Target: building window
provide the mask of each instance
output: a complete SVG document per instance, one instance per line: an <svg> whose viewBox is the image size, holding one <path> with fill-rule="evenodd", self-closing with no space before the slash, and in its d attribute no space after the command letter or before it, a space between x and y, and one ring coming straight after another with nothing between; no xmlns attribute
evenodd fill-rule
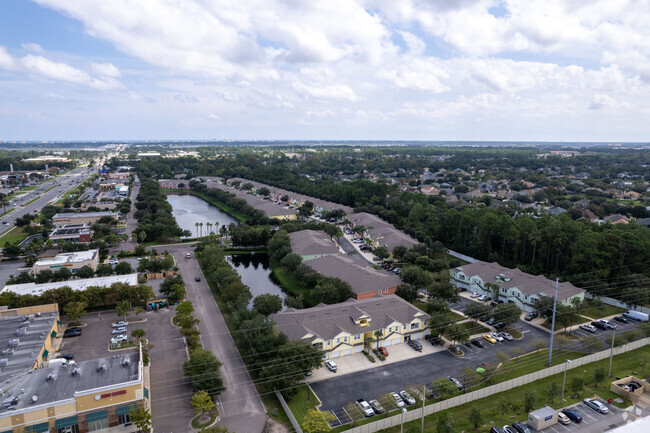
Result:
<svg viewBox="0 0 650 433"><path fill-rule="evenodd" d="M378 292L378 294L381 294L381 289L379 289Z"/></svg>
<svg viewBox="0 0 650 433"><path fill-rule="evenodd" d="M108 418L103 418L105 419L101 419L94 421L92 421L87 423L88 427L88 431L94 431L102 429L107 428L109 427Z"/></svg>
<svg viewBox="0 0 650 433"><path fill-rule="evenodd" d="M59 428L55 431L58 433L79 433L79 429L78 425L72 425L74 426L70 426Z"/></svg>
<svg viewBox="0 0 650 433"><path fill-rule="evenodd" d="M328 339L326 343L327 346L330 346L331 344L331 339Z"/></svg>
<svg viewBox="0 0 650 433"><path fill-rule="evenodd" d="M419 327L418 323L412 323L411 325L411 329L415 329L419 328Z"/></svg>
<svg viewBox="0 0 650 433"><path fill-rule="evenodd" d="M388 294L389 290L389 288L385 288L384 291L385 294Z"/></svg>
<svg viewBox="0 0 650 433"><path fill-rule="evenodd" d="M130 418L128 413L124 414L122 414L118 415L118 424L125 424L131 422Z"/></svg>
<svg viewBox="0 0 650 433"><path fill-rule="evenodd" d="M354 337L355 340L358 340L360 338L360 334L355 334Z"/></svg>
<svg viewBox="0 0 650 433"><path fill-rule="evenodd" d="M388 327L388 333L391 333L392 331L392 327Z"/></svg>
<svg viewBox="0 0 650 433"><path fill-rule="evenodd" d="M344 342L347 343L348 341L348 337L344 337Z"/></svg>
<svg viewBox="0 0 650 433"><path fill-rule="evenodd" d="M406 330L407 328L407 324L403 324L403 330Z"/></svg>
<svg viewBox="0 0 650 433"><path fill-rule="evenodd" d="M340 337L336 339L336 343L339 344L340 342Z"/></svg>

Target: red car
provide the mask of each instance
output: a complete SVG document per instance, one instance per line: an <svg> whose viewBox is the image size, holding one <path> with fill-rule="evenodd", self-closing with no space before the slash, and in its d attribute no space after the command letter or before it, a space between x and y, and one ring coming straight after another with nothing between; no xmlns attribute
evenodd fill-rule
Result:
<svg viewBox="0 0 650 433"><path fill-rule="evenodd" d="M382 354L383 356L387 357L389 355L388 350L384 347L379 347L378 350L378 352Z"/></svg>

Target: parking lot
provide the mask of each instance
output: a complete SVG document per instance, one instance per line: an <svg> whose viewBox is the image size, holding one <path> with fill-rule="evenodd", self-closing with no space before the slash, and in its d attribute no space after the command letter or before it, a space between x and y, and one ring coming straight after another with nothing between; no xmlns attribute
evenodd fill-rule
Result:
<svg viewBox="0 0 650 433"><path fill-rule="evenodd" d="M612 405L608 405L604 400L599 400L608 407L610 413L604 414L600 413L590 408L583 403L570 407L570 409L576 411L582 418L582 423L576 423L572 422L566 425L559 423L541 430L538 432L551 433L558 433L581 432L598 433L606 431L618 425L622 424L625 420L625 412Z"/></svg>
<svg viewBox="0 0 650 433"><path fill-rule="evenodd" d="M144 312L137 316L131 312L129 317L132 321L127 328L128 332L140 328L144 330L151 346L149 353L151 361L150 367L151 405L154 430L161 433L187 432L192 413L190 402L192 387L182 373L182 365L187 359L184 342L178 330L171 325L171 319L174 314L174 308L155 311ZM109 350L112 328L111 323L120 319L114 311L88 314L80 320L88 326L82 327L82 336L63 339L58 353L73 353L75 361L80 361L113 355L117 352ZM132 322L143 319L147 321Z"/></svg>

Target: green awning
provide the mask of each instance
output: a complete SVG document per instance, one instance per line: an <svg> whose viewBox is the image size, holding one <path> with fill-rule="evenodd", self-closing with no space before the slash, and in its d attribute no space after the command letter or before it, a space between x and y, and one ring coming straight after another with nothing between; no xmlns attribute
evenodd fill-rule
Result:
<svg viewBox="0 0 650 433"><path fill-rule="evenodd" d="M90 422L95 421L106 419L108 418L107 410L102 410L104 411L101 411L90 413L86 415L86 422Z"/></svg>
<svg viewBox="0 0 650 433"><path fill-rule="evenodd" d="M62 325L62 322L59 320L57 320L57 324L60 325Z"/></svg>
<svg viewBox="0 0 650 433"><path fill-rule="evenodd" d="M27 426L24 431L26 433L48 433L49 431L49 424L48 422L44 422L39 424Z"/></svg>
<svg viewBox="0 0 650 433"><path fill-rule="evenodd" d="M117 416L127 414L133 409L133 410L137 409L137 407L135 403L134 404L123 406L117 407L116 410L116 414Z"/></svg>
<svg viewBox="0 0 650 433"><path fill-rule="evenodd" d="M52 329L51 336L53 338L55 338L57 336L57 332L53 330Z"/></svg>
<svg viewBox="0 0 650 433"><path fill-rule="evenodd" d="M149 397L149 390L145 387L143 387L144 393L144 397L148 399Z"/></svg>
<svg viewBox="0 0 650 433"><path fill-rule="evenodd" d="M43 358L47 358L49 354L49 351L45 349L44 348L42 356Z"/></svg>
<svg viewBox="0 0 650 433"><path fill-rule="evenodd" d="M74 416L58 419L55 422L55 428L58 429L78 425L78 418L76 415Z"/></svg>

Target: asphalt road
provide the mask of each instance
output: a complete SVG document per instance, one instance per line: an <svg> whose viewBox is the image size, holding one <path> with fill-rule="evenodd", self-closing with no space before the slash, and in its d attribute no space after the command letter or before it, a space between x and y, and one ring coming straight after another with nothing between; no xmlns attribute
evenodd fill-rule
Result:
<svg viewBox="0 0 650 433"><path fill-rule="evenodd" d="M223 364L220 370L224 385L228 389L219 395L220 406L219 410L221 419L218 424L236 433L255 433L262 432L267 418L265 408L230 334L222 315L202 274L198 262L194 257L187 259L186 254L193 251L187 244L182 245L169 245L165 247L174 257L181 273L186 283L187 297L193 304L195 308L195 315L200 321L199 326L203 346L214 353ZM194 281L195 276L201 276L201 282Z"/></svg>
<svg viewBox="0 0 650 433"><path fill-rule="evenodd" d="M16 209L0 219L0 236L13 228L16 219L26 214L36 214L45 206L49 203L58 200L59 196L70 190L76 185L86 179L93 171L87 167L79 167L55 179L49 180L41 184L35 189L12 200L11 205L7 207L7 210L12 207ZM22 205L32 200L40 195L38 200L23 207ZM57 187L47 192L44 192L53 186Z"/></svg>

